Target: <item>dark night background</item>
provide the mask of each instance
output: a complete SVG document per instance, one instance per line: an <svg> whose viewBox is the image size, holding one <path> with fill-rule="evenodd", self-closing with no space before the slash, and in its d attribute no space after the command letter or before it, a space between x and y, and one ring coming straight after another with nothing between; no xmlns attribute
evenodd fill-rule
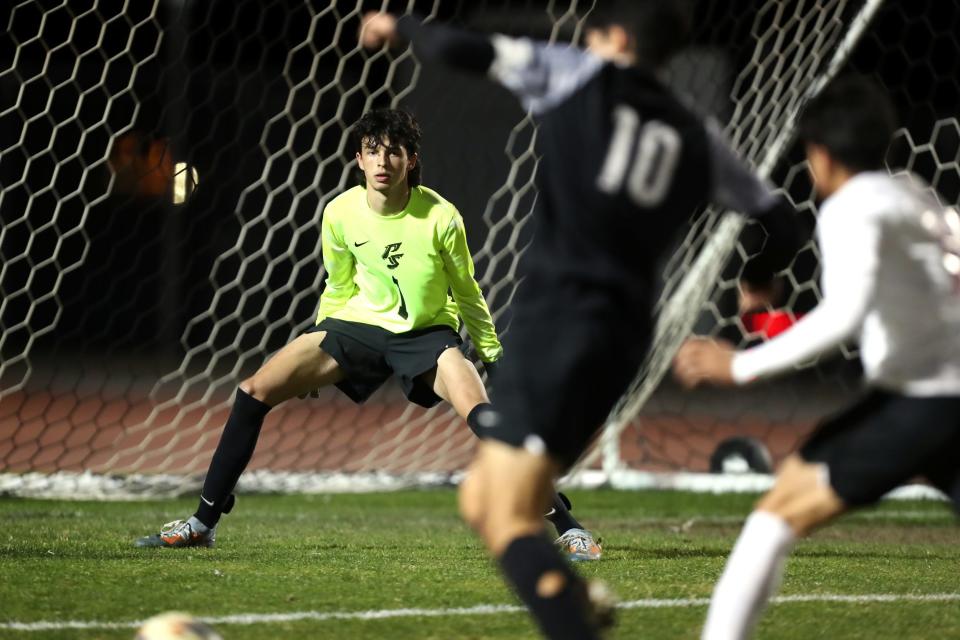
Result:
<svg viewBox="0 0 960 640"><path fill-rule="evenodd" d="M28 347L33 355L110 356L179 361L185 351L207 341L216 323L211 349L265 345L273 350L313 319L320 289L319 206L352 182L343 132L368 107L387 106L414 66L401 63L393 91L383 91L388 65L382 55L361 78L366 55L356 51L357 2L308 3L301 0L185 0L129 3L85 0L2 3L0 22L8 27L0 42L0 144L2 292L0 356L9 361ZM418 116L424 128L424 181L460 207L475 254L485 241L489 222L482 220L489 199L503 184L511 164L504 152L511 130L524 116L503 90L476 79L463 79L432 68L422 70L416 88L400 102ZM886 2L847 67L877 76L891 91L903 122L917 141L927 141L936 119L957 116L960 12L953 1ZM740 68L754 51L751 27L761 2L710 2L697 2L697 65L716 60ZM116 179L109 193L110 164L102 159L128 122L127 140L141 161L152 151L197 168L200 186L185 204L173 206L166 195L144 195L137 181L157 167L143 161ZM450 2L440 2L439 18L488 29L547 35L546 2ZM948 201L956 202L960 188L954 171L937 185ZM800 277L816 277L816 261L809 254L795 266ZM931 179L937 168L928 153L914 169ZM802 176L790 183L797 197L810 190ZM509 204L501 199L489 212L495 222ZM513 148L523 151L530 131L522 131ZM478 274L487 267L490 252L480 252ZM726 117L731 107L720 102L710 109ZM499 310L505 299L493 291L490 306ZM781 184L791 163L785 163L773 180ZM890 161L903 164L908 156L900 148ZM528 208L534 195L521 193L517 201ZM957 148L946 131L937 143ZM533 158L524 158L517 166L529 173ZM809 308L815 299L801 296L797 305ZM811 3L785 2L786 12ZM293 259L272 262L266 257L287 254ZM418 9L429 11L432 3L417 2ZM249 256L241 272L240 251ZM560 32L569 38L572 20ZM212 303L214 287L223 291Z"/></svg>

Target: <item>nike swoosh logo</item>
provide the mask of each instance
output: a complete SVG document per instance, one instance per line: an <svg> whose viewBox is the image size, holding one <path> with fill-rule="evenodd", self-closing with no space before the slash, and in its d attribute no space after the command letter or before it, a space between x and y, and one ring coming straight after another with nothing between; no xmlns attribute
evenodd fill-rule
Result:
<svg viewBox="0 0 960 640"><path fill-rule="evenodd" d="M552 507L548 512L544 514L544 517L549 517L555 514L556 513L556 509Z"/></svg>
<svg viewBox="0 0 960 640"><path fill-rule="evenodd" d="M203 502L209 506L213 507L215 503L212 501L208 500L201 495L200 498Z"/></svg>
<svg viewBox="0 0 960 640"><path fill-rule="evenodd" d="M361 243L354 242L355 247L360 247L368 243L370 241L365 241Z"/></svg>

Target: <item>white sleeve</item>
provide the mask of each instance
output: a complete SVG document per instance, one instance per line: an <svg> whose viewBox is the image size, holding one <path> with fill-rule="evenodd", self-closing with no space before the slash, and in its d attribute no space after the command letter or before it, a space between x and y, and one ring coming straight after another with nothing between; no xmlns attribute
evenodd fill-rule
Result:
<svg viewBox="0 0 960 640"><path fill-rule="evenodd" d="M861 326L874 291L879 262L882 230L879 216L856 210L857 202L835 202L832 211L827 211L825 202L818 229L822 259L822 276L823 298L819 305L785 332L760 346L737 353L732 362L732 376L738 385L785 371L841 344L855 334Z"/></svg>
<svg viewBox="0 0 960 640"><path fill-rule="evenodd" d="M513 38L499 34L490 37L494 50L494 60L488 72L491 78L503 85L515 94L527 109L535 114L541 113L558 104L592 78L603 65L603 60L576 47L567 45L553 45L524 38Z"/></svg>

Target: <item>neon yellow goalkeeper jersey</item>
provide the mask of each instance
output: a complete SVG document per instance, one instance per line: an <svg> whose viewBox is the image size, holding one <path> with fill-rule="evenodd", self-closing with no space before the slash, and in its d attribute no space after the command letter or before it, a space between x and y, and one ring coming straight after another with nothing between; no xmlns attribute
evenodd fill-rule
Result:
<svg viewBox="0 0 960 640"><path fill-rule="evenodd" d="M482 359L489 362L497 360L502 352L488 308L474 276L474 265L467 243L462 217L454 206L432 190L421 186L412 188L409 201L404 211L390 215L379 215L368 207L365 188L357 186L338 196L325 207L321 227L323 261L328 273L316 323L329 318L375 325L394 333L441 325L459 330L458 310Z"/></svg>

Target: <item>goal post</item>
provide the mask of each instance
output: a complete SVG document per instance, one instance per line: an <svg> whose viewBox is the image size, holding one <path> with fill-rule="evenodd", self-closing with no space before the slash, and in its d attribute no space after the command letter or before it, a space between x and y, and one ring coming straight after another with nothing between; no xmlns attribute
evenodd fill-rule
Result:
<svg viewBox="0 0 960 640"><path fill-rule="evenodd" d="M324 204L357 181L348 129L367 109L392 105L411 109L424 127L424 182L456 204L463 214L480 281L500 331L508 335L518 262L531 236L538 161L535 123L500 88L419 63L411 49L365 51L356 44L360 17L373 3L345 0L296 2L160 0L126 3L104 0L23 0L0 8L0 209L0 494L123 497L179 494L197 487L221 432L237 383L312 323L323 284L318 220ZM890 151L891 168L909 168L931 181L946 203L957 204L959 187L956 60L960 11L937 3L929 8L877 0L764 0L733 8L720 0L696 0L694 46L669 66L669 82L697 108L722 123L733 146L814 221L815 203L791 130L802 103L843 67L874 75L893 93L905 122ZM657 337L647 363L573 480L622 486L683 486L677 473L705 472L718 442L735 435L754 436L778 459L791 450L816 419L856 386L855 352L850 350L752 391L680 393L665 376L675 347L692 330L745 344L768 338L773 325L795 320L819 300L817 248L809 243L784 275L788 301L765 315L742 317L730 306L743 256L735 241L743 220L711 210L692 223L664 264ZM359 407L331 388L312 400L292 401L270 412L241 491L359 490L456 483L476 444L463 422L446 405L427 410L408 404L390 383ZM577 41L593 0L495 1L403 0L377 6L488 30L527 33L559 43ZM719 476L696 476L709 487L730 483Z"/></svg>

